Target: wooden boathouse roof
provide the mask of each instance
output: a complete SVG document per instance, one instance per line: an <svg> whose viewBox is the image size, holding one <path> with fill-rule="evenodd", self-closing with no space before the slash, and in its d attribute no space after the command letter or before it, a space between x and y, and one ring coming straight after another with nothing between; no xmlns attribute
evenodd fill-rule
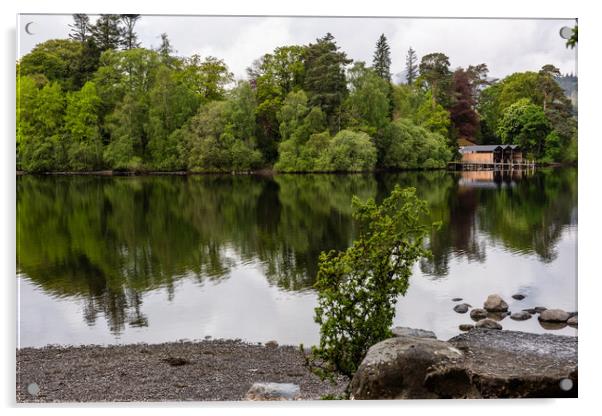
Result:
<svg viewBox="0 0 602 416"><path fill-rule="evenodd" d="M517 145L504 144L502 145L479 145L459 147L459 153L487 153L494 152L500 150L504 150L508 149L515 150L519 150L520 152L520 147Z"/></svg>

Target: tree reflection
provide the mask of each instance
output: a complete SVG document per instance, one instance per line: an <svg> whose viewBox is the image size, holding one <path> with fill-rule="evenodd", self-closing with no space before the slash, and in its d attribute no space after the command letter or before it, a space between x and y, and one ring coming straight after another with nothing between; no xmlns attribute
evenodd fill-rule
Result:
<svg viewBox="0 0 602 416"><path fill-rule="evenodd" d="M439 278L448 275L451 258L462 257L470 261L485 261L487 244L501 244L507 249L538 257L543 261L553 261L557 244L564 226L576 222L576 170L539 170L530 177L493 180L493 186L462 181L461 176L440 171L369 175L283 175L273 177L217 175L178 177L51 177L25 176L17 178L17 264L19 272L46 292L59 297L68 296L82 299L83 319L92 326L102 315L114 334L122 332L126 326L140 327L150 325L142 307L145 293L160 288L173 300L176 282L183 278L194 279L199 285L227 278L234 268L259 268L270 283L286 290L311 289L320 251L347 248L353 240L355 229L351 217L351 196L385 198L396 183L416 187L420 197L428 201L431 211L431 221L442 221L441 229L432 233L428 243L434 259L420 263L423 272Z"/></svg>

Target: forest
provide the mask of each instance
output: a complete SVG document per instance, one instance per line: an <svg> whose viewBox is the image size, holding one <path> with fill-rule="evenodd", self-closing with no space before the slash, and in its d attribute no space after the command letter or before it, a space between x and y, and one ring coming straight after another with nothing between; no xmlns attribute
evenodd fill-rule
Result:
<svg viewBox="0 0 602 416"><path fill-rule="evenodd" d="M222 59L211 56L178 56L167 34L161 34L161 45L154 49L142 48L135 29L141 15L101 15L93 21L86 14L75 14L68 39L52 39L39 44L17 62L17 101L16 152L17 170L31 172L111 170L137 172L249 172L268 168L280 172L340 172L443 168L457 156L458 143L507 143L520 145L531 158L543 163L571 163L577 160L577 108L564 91L575 77L561 74L554 65L544 65L540 70L515 73L500 80L491 78L485 62L453 70L446 54L435 52L420 56L411 48L407 51L405 68L391 68L391 47L384 33L376 40L372 63L351 60L329 32L308 45L284 45L259 57L247 67L246 79L236 79ZM392 71L403 73L403 83L393 82Z"/></svg>

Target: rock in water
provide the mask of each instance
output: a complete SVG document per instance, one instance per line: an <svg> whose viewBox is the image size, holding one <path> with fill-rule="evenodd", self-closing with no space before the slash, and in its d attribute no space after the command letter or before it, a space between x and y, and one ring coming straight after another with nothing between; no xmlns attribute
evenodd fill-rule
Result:
<svg viewBox="0 0 602 416"><path fill-rule="evenodd" d="M435 339L437 338L435 333L431 331L420 329L411 328L405 327L393 327L392 332L394 337L400 337L409 336L421 338L430 338Z"/></svg>
<svg viewBox="0 0 602 416"><path fill-rule="evenodd" d="M544 311L548 309L546 307L538 306L534 308L532 309L534 309L536 313L542 313Z"/></svg>
<svg viewBox="0 0 602 416"><path fill-rule="evenodd" d="M507 311L505 312L490 312L487 314L487 318L497 321L501 321L506 318L506 317L511 315L511 312Z"/></svg>
<svg viewBox="0 0 602 416"><path fill-rule="evenodd" d="M493 294L488 296L487 300L484 303L484 309L490 312L503 312L507 311L508 307L507 303L497 294Z"/></svg>
<svg viewBox="0 0 602 416"><path fill-rule="evenodd" d="M458 313L465 313L469 311L470 305L466 303L461 303L463 304L459 304L454 307L453 310Z"/></svg>
<svg viewBox="0 0 602 416"><path fill-rule="evenodd" d="M355 399L420 399L443 398L514 398L577 397L578 386L577 351L577 338L557 335L475 329L455 337L446 342L436 340L412 337L399 337L386 340L372 346L354 376L350 385L351 397ZM565 386L573 384L567 391L560 386Z"/></svg>
<svg viewBox="0 0 602 416"><path fill-rule="evenodd" d="M530 313L526 311L521 311L519 312L513 313L510 317L511 319L521 321L529 319L532 317Z"/></svg>
<svg viewBox="0 0 602 416"><path fill-rule="evenodd" d="M537 313L535 309L536 308L530 308L526 309L523 309L523 311L527 312L532 315L535 315L533 314Z"/></svg>
<svg viewBox="0 0 602 416"><path fill-rule="evenodd" d="M578 327L578 316L576 315L574 316L573 316L567 320L567 324L570 326Z"/></svg>
<svg viewBox="0 0 602 416"><path fill-rule="evenodd" d="M471 309L470 316L473 320L478 321L487 317L487 311L484 309L478 308L476 308L472 310Z"/></svg>
<svg viewBox="0 0 602 416"><path fill-rule="evenodd" d="M417 399L436 398L437 395L425 389L424 381L428 372L433 366L444 365L453 365L454 361L463 359L463 355L459 350L444 341L406 336L387 339L372 346L355 374L350 385L351 396L355 399Z"/></svg>
<svg viewBox="0 0 602 416"><path fill-rule="evenodd" d="M538 319L545 322L566 322L570 317L569 313L563 310L559 309L548 309L542 312L541 312Z"/></svg>
<svg viewBox="0 0 602 416"><path fill-rule="evenodd" d="M290 383L254 383L246 394L245 400L262 401L296 400L300 398L300 389L298 385Z"/></svg>
<svg viewBox="0 0 602 416"><path fill-rule="evenodd" d="M478 328L500 330L503 328L502 327L499 323L492 319L487 318L481 320L477 322L475 326Z"/></svg>
<svg viewBox="0 0 602 416"><path fill-rule="evenodd" d="M460 330L463 331L468 331L474 328L475 328L475 326L471 324L460 324L459 327Z"/></svg>
<svg viewBox="0 0 602 416"><path fill-rule="evenodd" d="M453 303L454 302L458 302L463 300L463 298L455 297L457 298L452 298Z"/></svg>
<svg viewBox="0 0 602 416"><path fill-rule="evenodd" d="M527 296L520 294L515 294L511 296L513 297L512 298L516 300L522 300Z"/></svg>

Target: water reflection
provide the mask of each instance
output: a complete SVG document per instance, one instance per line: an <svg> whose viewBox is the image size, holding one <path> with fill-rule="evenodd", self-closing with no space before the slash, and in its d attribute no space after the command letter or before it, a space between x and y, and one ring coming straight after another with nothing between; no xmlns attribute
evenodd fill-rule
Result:
<svg viewBox="0 0 602 416"><path fill-rule="evenodd" d="M576 169L558 170L540 170L527 176L499 175L493 172L419 172L371 175L285 175L273 177L249 176L137 177L43 177L25 176L17 178L17 268L23 277L53 298L78 299L85 322L92 328L103 316L111 333L120 334L129 327L153 329L153 322L143 306L147 294L162 289L168 302L179 302L175 295L178 282L191 281L198 287L213 286L231 277L234 270L242 276L259 271L265 280L279 289L295 293L311 289L316 271L317 257L322 250L346 248L353 239L355 230L351 217L350 196L385 198L396 183L417 188L419 196L429 202L432 221L442 221L441 229L430 236L429 244L434 259L420 263L421 272L433 279L449 277L451 261L487 263L487 247L492 244L507 252L522 255L536 255L536 261L547 263L557 258L557 243L565 226L576 224L577 196Z"/></svg>

